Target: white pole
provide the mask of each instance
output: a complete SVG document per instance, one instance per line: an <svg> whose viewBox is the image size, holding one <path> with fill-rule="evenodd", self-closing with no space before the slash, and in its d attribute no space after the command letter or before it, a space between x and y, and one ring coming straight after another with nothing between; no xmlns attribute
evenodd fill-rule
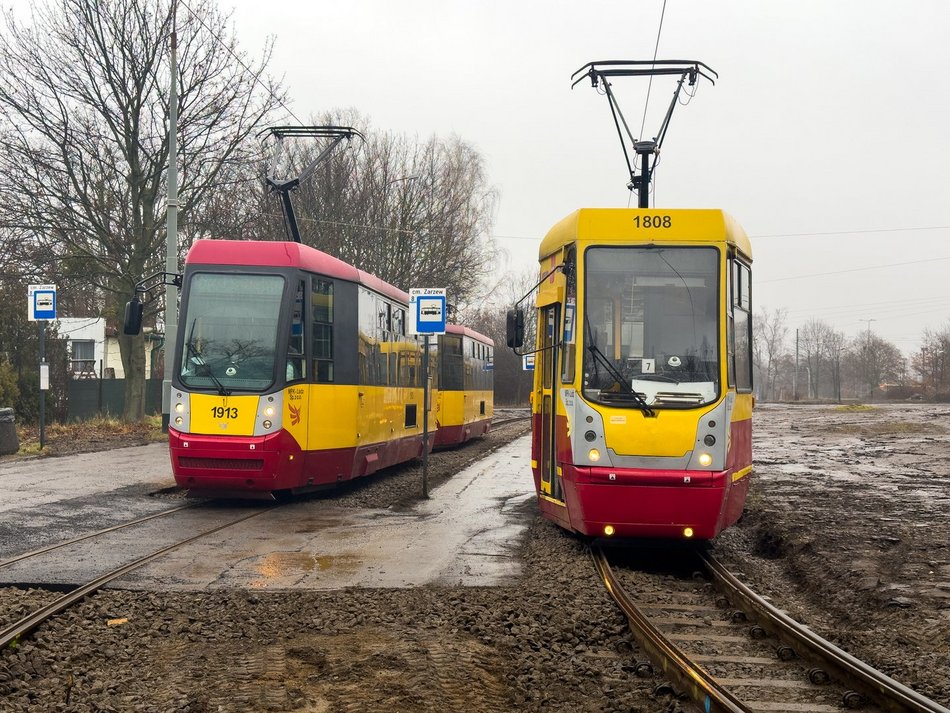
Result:
<svg viewBox="0 0 950 713"><path fill-rule="evenodd" d="M176 28L177 2L173 7L173 14L171 40L171 70L169 100L169 159L167 193L167 216L166 259L165 272L170 273L178 273L177 218L178 204L177 167L177 130L178 108L177 83L177 33ZM171 382L176 346L176 335L178 320L178 287L165 281L165 327L164 372L162 390L162 415L163 430L167 431L170 419Z"/></svg>

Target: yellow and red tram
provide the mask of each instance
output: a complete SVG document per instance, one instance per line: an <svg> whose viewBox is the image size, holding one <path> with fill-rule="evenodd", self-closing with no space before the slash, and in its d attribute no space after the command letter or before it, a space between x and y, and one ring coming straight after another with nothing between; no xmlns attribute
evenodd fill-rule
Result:
<svg viewBox="0 0 950 713"><path fill-rule="evenodd" d="M359 477L423 454L422 343L406 333L408 294L373 276L313 248L292 242L198 240L190 250L184 267L178 351L172 383L169 435L172 466L177 484L197 494L297 493ZM430 449L438 434L430 433Z"/></svg>
<svg viewBox="0 0 950 713"><path fill-rule="evenodd" d="M434 446L438 448L454 446L489 433L493 411L493 340L467 327L459 325L446 325L446 333L438 337L438 352L437 393L435 413L437 427Z"/></svg>
<svg viewBox="0 0 950 713"><path fill-rule="evenodd" d="M537 293L537 335L533 411L532 466L541 514L568 529L592 536L712 539L741 516L752 472L751 245L743 229L720 210L582 209L566 217L551 229L540 246L541 281Z"/></svg>

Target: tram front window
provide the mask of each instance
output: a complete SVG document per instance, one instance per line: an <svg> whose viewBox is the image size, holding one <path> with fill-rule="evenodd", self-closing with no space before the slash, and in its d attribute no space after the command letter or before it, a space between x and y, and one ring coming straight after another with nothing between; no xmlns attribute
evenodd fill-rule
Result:
<svg viewBox="0 0 950 713"><path fill-rule="evenodd" d="M190 280L186 311L180 322L182 339L180 380L185 387L214 390L223 394L233 391L263 391L274 382L277 337L285 278L274 275L252 275L197 273Z"/></svg>
<svg viewBox="0 0 950 713"><path fill-rule="evenodd" d="M713 402L718 398L720 383L720 359L718 317L719 251L709 247L599 247L588 249L585 257L584 368L583 392L586 399L607 404L632 408L691 407Z"/></svg>

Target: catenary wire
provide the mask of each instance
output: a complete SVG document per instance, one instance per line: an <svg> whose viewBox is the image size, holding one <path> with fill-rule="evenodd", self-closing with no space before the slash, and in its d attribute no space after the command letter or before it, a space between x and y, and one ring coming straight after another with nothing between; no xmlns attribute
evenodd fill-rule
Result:
<svg viewBox="0 0 950 713"><path fill-rule="evenodd" d="M664 20L666 4L666 0L664 0L661 12L654 52L653 60L655 63L658 52L658 48ZM653 79L653 75L651 74L648 85L648 89L646 97L640 133L640 137L642 140L643 135L652 85Z"/></svg>

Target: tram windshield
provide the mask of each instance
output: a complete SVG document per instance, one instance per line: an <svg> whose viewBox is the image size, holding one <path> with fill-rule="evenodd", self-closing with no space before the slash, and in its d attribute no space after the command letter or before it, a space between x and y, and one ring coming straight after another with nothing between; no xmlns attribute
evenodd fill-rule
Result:
<svg viewBox="0 0 950 713"><path fill-rule="evenodd" d="M185 387L214 390L222 394L238 391L263 391L274 382L277 337L285 279L277 275L258 275L215 273L195 273L190 282L186 310L181 319L180 332L182 336L180 380Z"/></svg>
<svg viewBox="0 0 950 713"><path fill-rule="evenodd" d="M714 402L719 394L720 370L718 314L719 254L715 247L638 247L597 247L586 250L584 334L584 376L583 391L585 398L607 404L632 408L691 407Z"/></svg>

